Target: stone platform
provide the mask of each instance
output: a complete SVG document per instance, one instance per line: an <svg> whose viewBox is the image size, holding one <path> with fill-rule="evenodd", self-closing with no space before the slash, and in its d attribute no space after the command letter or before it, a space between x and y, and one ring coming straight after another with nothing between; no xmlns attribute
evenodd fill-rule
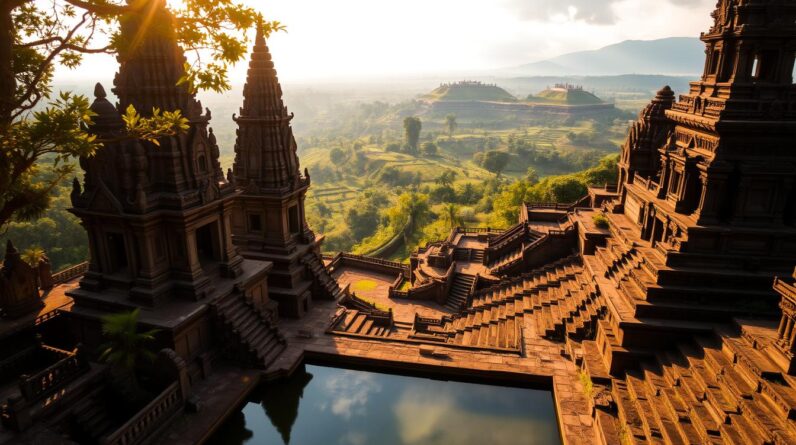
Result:
<svg viewBox="0 0 796 445"><path fill-rule="evenodd" d="M421 355L419 345L386 340L353 338L324 334L338 307L334 302L323 302L314 305L305 318L300 320L284 320L280 322L280 331L287 337L288 347L265 372L265 379L276 378L290 373L305 360L320 360L338 362L343 365L354 364L449 376L483 378L488 382L498 379L522 383L534 383L550 388L553 392L563 444L597 444L589 402L584 389L579 380L578 370L575 364L563 355L563 345L541 338L531 320L526 320L523 329L525 336L522 341L523 355L497 353L492 351L466 350L439 345L434 348L434 356ZM307 339L306 332L312 333L312 337Z"/></svg>

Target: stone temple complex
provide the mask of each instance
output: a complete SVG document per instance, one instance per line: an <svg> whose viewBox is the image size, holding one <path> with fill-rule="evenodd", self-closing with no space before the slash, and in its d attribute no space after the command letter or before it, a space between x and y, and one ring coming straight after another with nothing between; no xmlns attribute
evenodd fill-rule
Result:
<svg viewBox="0 0 796 445"><path fill-rule="evenodd" d="M203 443L261 381L291 374L304 360L315 359L455 377L531 382L552 390L563 444L796 444L796 86L792 75L796 52L796 2L783 0L720 0L713 15L713 26L701 36L707 48L704 74L680 97L664 86L631 126L619 160L619 184L593 188L576 203L525 203L516 224L505 230L462 227L411 254L409 265L349 254L321 256L322 236L314 234L305 219L304 202L311 180L301 169L281 88L263 34L256 37L240 112L233 170L223 174L210 115L187 89L177 85L185 59L168 25L146 34L138 47L121 57L113 89L120 102L111 105L101 84L95 90L93 133L113 137L124 131L119 111L132 104L139 110L180 109L190 122L189 131L153 143L116 138L93 158L80 160L85 176L72 189L73 212L86 228L92 258L87 263L51 275L46 260L32 268L9 243L0 273L0 368L2 400L0 443ZM100 360L103 316L138 309L141 330L154 329L156 357L135 371L148 398L120 404L110 368ZM172 18L160 1L151 20L165 26ZM134 35L142 24L132 19L121 32ZM359 279L377 283L371 288L356 291Z"/></svg>

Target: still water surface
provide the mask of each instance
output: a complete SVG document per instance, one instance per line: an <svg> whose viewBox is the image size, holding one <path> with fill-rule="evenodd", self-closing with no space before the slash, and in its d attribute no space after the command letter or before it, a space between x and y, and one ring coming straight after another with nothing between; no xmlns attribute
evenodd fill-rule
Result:
<svg viewBox="0 0 796 445"><path fill-rule="evenodd" d="M241 411L229 419L213 437L210 444L327 445L413 445L440 444L545 445L560 444L552 396L549 391L437 380L319 366L307 365L287 379L265 385Z"/></svg>

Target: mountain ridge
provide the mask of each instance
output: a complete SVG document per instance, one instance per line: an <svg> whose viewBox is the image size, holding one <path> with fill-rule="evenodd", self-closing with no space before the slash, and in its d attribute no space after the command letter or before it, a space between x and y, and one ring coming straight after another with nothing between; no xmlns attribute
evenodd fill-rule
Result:
<svg viewBox="0 0 796 445"><path fill-rule="evenodd" d="M688 37L670 37L656 40L627 40L594 50L572 52L548 59L503 69L500 74L515 76L549 76L572 75L606 76L628 74L659 74L680 76L687 75L696 75L701 72L704 62L704 45L698 38Z"/></svg>

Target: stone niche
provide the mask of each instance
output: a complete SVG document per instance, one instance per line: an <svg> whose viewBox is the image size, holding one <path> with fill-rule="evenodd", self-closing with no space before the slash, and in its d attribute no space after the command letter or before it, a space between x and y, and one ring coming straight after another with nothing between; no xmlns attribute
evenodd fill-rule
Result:
<svg viewBox="0 0 796 445"><path fill-rule="evenodd" d="M4 262L0 271L0 309L4 318L18 318L38 310L44 305L39 294L38 281L38 270L32 267L22 260L19 252L9 239L7 244Z"/></svg>

